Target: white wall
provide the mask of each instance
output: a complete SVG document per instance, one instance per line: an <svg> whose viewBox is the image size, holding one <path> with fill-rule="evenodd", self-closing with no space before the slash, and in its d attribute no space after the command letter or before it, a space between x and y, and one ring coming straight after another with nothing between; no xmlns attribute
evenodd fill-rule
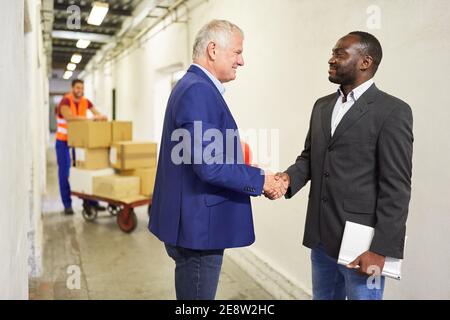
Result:
<svg viewBox="0 0 450 320"><path fill-rule="evenodd" d="M4 12L8 12L0 23L0 35L4 42L9 44L10 48L17 48L19 54L10 50L2 50L0 62L0 83L3 91L9 93L3 95L2 111L3 115L0 119L0 144L3 148L0 160L1 175L0 196L0 251L1 255L0 272L0 282L2 286L0 293L1 299L12 298L22 299L27 297L27 260L26 237L28 218L27 205L28 201L27 184L26 155L27 122L23 120L21 115L30 111L24 103L22 88L25 76L24 63L23 6L23 1L15 2L3 0L2 5Z"/></svg>
<svg viewBox="0 0 450 320"><path fill-rule="evenodd" d="M46 78L46 62L41 50L40 36L39 0L23 1L10 1L2 0L0 4L4 13L0 22L0 36L10 49L0 51L0 86L2 90L2 98L0 124L0 144L2 148L0 160L0 237L0 299L28 299L28 272L32 275L39 270L40 243L41 235L39 230L40 222L40 197L45 184L45 153L46 139L45 135L48 125L48 104L46 104L47 83ZM32 30L24 35L24 6L28 6L27 20ZM38 63L38 56L42 59Z"/></svg>
<svg viewBox="0 0 450 320"><path fill-rule="evenodd" d="M327 63L331 50L338 38L353 30L364 30L375 34L383 45L385 56L375 80L379 88L407 101L413 109L415 139L413 185L404 268L404 279L400 282L388 281L385 298L407 299L426 298L450 298L450 251L448 247L450 237L448 232L450 204L448 195L450 176L450 151L448 147L449 96L445 94L449 81L450 63L448 56L450 45L450 2L443 0L408 0L388 1L344 0L338 1L288 0L212 0L208 1L192 0L189 25L178 24L170 26L139 49L113 63L113 82L118 92L119 117L135 121L135 137L152 138L152 108L157 69L179 61L185 63L195 34L202 25L213 18L229 19L241 26L245 33L244 54L246 65L238 71L238 80L227 85L226 98L240 128L278 128L280 136L280 165L282 170L293 162L302 149L312 106L317 98L334 91L336 87L327 81ZM311 289L309 251L301 245L306 210L308 186L293 199L270 202L261 198L253 200L257 240L249 251L295 285L309 293ZM370 17L366 11L371 4L379 7L381 20L380 29L368 30L367 22ZM101 89L98 83L92 90L99 98ZM234 251L248 253L247 248Z"/></svg>
<svg viewBox="0 0 450 320"><path fill-rule="evenodd" d="M41 8L40 1L32 0L28 0L27 2L32 30L25 34L25 65L26 71L25 84L26 88L24 92L27 100L26 103L29 107L29 115L28 119L29 127L28 136L29 152L30 156L26 158L29 162L29 177L30 181L29 190L29 218L30 224L28 232L28 244L29 248L28 257L28 265L29 275L33 277L40 276L42 269L42 228L41 213L42 205L41 201L43 192L46 186L46 156L47 142L49 138L49 86L46 67L47 63L43 50L43 46L42 31L40 21L41 14L40 10Z"/></svg>

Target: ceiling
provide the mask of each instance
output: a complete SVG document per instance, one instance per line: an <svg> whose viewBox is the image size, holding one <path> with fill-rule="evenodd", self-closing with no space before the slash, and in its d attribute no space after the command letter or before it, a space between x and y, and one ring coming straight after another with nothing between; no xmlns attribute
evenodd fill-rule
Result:
<svg viewBox="0 0 450 320"><path fill-rule="evenodd" d="M53 29L51 41L52 51L51 49L53 77L60 77L61 70L65 69L71 58L74 53L80 53L83 57L80 63L77 64L76 74L84 69L89 61L103 45L109 41L115 41L114 36L121 30L123 22L128 18L133 16L134 11L144 0L118 0L100 1L109 3L109 9L105 18L100 26L88 25L87 20L93 4L94 0L53 0ZM55 31L60 34L66 32L72 35L75 31L78 36L85 34L88 38L93 36L100 41L92 41L90 45L85 49L80 49L76 47L77 39L64 36L55 36ZM81 24L79 29L71 29L67 21L73 13L67 10L71 5L75 5L80 8L81 18ZM147 15L147 19L154 19L163 15L173 2L169 0L163 1L160 0L156 2L158 4L151 13Z"/></svg>

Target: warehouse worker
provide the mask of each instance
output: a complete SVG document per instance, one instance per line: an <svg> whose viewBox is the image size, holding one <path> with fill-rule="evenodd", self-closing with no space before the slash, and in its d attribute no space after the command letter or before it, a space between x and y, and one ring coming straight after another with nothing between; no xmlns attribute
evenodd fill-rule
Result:
<svg viewBox="0 0 450 320"><path fill-rule="evenodd" d="M69 173L71 165L71 160L69 148L67 142L68 138L67 133L67 122L85 120L87 119L87 110L89 109L94 115L92 120L97 121L106 121L107 117L99 112L88 99L84 97L84 84L82 80L76 79L72 81L71 92L65 95L55 111L57 124L56 141L56 151L60 192L61 198L64 205L64 213L71 216L74 212L72 208L71 193L69 181ZM88 203L98 210L105 210L105 208L100 206L97 201Z"/></svg>

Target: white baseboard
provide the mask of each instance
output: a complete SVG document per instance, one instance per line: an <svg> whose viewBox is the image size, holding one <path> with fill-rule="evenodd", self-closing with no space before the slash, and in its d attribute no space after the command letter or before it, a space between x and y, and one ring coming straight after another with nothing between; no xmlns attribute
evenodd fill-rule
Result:
<svg viewBox="0 0 450 320"><path fill-rule="evenodd" d="M276 299L283 300L310 300L312 295L311 291L296 284L295 284L285 276L271 267L268 263L264 261L247 248L243 248L238 250L227 250L226 255L239 266L264 289Z"/></svg>

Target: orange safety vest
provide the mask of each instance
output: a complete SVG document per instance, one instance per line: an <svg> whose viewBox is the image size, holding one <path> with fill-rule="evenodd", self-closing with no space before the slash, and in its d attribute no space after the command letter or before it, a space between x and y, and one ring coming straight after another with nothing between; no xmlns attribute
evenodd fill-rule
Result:
<svg viewBox="0 0 450 320"><path fill-rule="evenodd" d="M78 104L78 110L74 101L73 95L70 92L63 97L68 99L70 103L70 107L72 115L86 117L86 112L88 108L88 99L81 97ZM67 132L67 121L63 117L59 115L59 111L56 116L57 126L56 139L62 141L68 141Z"/></svg>

